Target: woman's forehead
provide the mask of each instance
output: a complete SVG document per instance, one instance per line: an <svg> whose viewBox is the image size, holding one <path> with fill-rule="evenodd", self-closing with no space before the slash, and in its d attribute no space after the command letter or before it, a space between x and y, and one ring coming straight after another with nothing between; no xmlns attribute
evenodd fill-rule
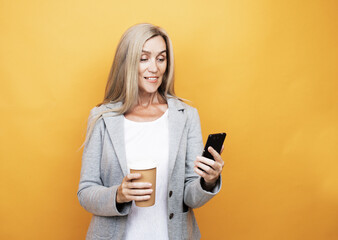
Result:
<svg viewBox="0 0 338 240"><path fill-rule="evenodd" d="M142 52L151 53L158 53L165 52L166 50L166 44L162 36L157 36L147 40L143 46Z"/></svg>

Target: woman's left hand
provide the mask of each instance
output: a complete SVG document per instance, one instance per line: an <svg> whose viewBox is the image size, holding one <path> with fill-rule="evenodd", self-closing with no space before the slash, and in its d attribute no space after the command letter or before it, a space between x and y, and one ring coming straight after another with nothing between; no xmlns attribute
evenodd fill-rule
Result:
<svg viewBox="0 0 338 240"><path fill-rule="evenodd" d="M198 155L194 163L195 164L194 171L204 179L205 185L206 188L211 189L214 187L221 173L224 166L224 162L220 154L211 147L209 147L208 150L214 158L216 160L209 159ZM224 148L224 144L222 147L221 154Z"/></svg>

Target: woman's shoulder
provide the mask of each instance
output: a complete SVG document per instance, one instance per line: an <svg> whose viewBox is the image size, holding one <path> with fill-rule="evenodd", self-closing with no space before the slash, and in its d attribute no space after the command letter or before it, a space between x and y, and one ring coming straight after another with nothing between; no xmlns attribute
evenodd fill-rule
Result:
<svg viewBox="0 0 338 240"><path fill-rule="evenodd" d="M96 115L101 112L105 110L106 108L106 106L102 105L98 106L96 106L91 109L90 111L90 115Z"/></svg>
<svg viewBox="0 0 338 240"><path fill-rule="evenodd" d="M121 106L121 103L120 102L112 103L114 102L111 102L107 103L99 104L94 107L89 111L92 113L100 113L111 110L117 108Z"/></svg>
<svg viewBox="0 0 338 240"><path fill-rule="evenodd" d="M102 105L98 106L96 106L91 109L90 112L89 116L90 120L92 118L94 118L100 115L107 110L106 106Z"/></svg>
<svg viewBox="0 0 338 240"><path fill-rule="evenodd" d="M120 107L121 103L117 102L118 103L114 103L108 102L110 103L101 104L94 107L90 110L90 116L96 116L101 115L108 112L113 112L116 108Z"/></svg>
<svg viewBox="0 0 338 240"><path fill-rule="evenodd" d="M187 110L187 112L194 112L198 110L195 107L191 106L192 102L188 100L180 98L174 97L168 97L167 99L169 107L172 107L177 109L178 110Z"/></svg>

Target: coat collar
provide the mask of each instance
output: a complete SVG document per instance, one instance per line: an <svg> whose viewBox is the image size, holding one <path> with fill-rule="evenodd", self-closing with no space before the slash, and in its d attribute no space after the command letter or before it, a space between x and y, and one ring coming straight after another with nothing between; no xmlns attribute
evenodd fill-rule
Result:
<svg viewBox="0 0 338 240"><path fill-rule="evenodd" d="M184 104L180 101L174 98L169 98L168 101L168 105L169 111L168 115L169 135L169 169L169 175L167 176L171 177L175 164L176 160L176 156L177 156L183 132L186 122L187 118Z"/></svg>
<svg viewBox="0 0 338 240"><path fill-rule="evenodd" d="M167 101L169 110L168 114L169 136L169 176L171 176L173 170L175 165L176 158L179 148L183 131L187 118L185 111L185 104L179 100L173 97L168 96ZM117 114L113 112L103 113L102 117L105 123L116 154L122 170L125 177L128 173L128 170L126 158L124 139L124 116L121 114ZM109 103L104 106L110 109L118 108L123 104L119 102L117 103Z"/></svg>

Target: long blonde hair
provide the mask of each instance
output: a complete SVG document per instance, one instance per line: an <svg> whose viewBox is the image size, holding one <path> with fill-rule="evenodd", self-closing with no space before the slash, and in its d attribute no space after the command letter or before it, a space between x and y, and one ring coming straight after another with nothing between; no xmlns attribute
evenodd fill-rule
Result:
<svg viewBox="0 0 338 240"><path fill-rule="evenodd" d="M162 82L158 90L159 93L165 100L169 94L173 97L177 98L174 91L174 59L172 43L168 35L164 29L147 23L135 25L129 28L122 36L117 47L113 62L105 89L104 101L100 103L96 106L100 106L109 103L122 103L119 108L111 109L100 113L96 116L93 116L89 121L86 139L84 145L86 144L90 136L97 121L102 118L102 114L109 112L114 112L118 114L124 114L137 102L138 96L138 70L143 46L147 40L157 36L162 36L166 44L167 56L167 67L163 77Z"/></svg>

